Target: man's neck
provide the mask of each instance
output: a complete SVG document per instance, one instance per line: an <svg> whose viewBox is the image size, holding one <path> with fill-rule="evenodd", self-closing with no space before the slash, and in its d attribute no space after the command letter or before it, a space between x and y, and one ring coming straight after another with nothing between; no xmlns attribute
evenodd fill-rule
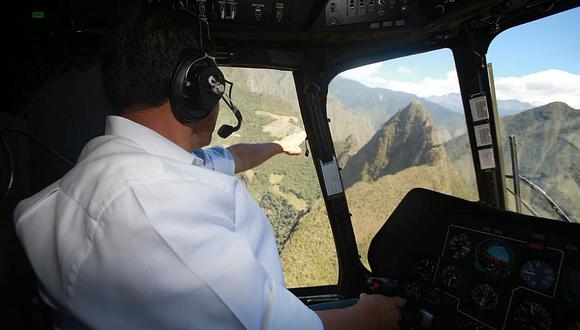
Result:
<svg viewBox="0 0 580 330"><path fill-rule="evenodd" d="M195 141L194 135L191 128L180 123L174 116L169 106L168 101L159 107L153 107L145 109L133 110L126 110L121 115L126 118L155 131L161 135L187 151L191 152L203 146Z"/></svg>

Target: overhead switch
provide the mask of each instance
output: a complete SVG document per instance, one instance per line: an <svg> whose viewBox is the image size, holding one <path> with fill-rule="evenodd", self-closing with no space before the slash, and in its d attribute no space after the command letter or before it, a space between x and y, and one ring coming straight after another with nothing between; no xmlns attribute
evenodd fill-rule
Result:
<svg viewBox="0 0 580 330"><path fill-rule="evenodd" d="M235 4L231 4L230 10L230 14L231 20L234 20L236 16L236 8Z"/></svg>

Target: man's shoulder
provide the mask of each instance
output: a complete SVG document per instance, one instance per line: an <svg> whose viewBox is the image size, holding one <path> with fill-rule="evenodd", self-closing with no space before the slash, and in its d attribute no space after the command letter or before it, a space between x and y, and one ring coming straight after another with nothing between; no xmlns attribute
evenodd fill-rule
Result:
<svg viewBox="0 0 580 330"><path fill-rule="evenodd" d="M101 136L90 141L85 148L76 166L60 180L59 187L66 195L75 200L81 205L89 208L89 212L98 214L107 203L111 201L122 192L136 185L163 185L163 182L181 182L185 185L209 187L216 188L211 190L232 190L238 181L236 177L225 175L180 161L151 154L142 149L139 145L127 138L108 136Z"/></svg>

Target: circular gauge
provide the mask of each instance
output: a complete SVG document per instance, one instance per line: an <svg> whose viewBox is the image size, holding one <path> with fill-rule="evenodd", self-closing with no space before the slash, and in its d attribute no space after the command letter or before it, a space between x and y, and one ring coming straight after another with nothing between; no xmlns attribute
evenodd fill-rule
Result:
<svg viewBox="0 0 580 330"><path fill-rule="evenodd" d="M482 284L474 287L471 291L471 295L473 300L476 304L481 310L488 310L492 309L496 307L499 299L497 291L488 284Z"/></svg>
<svg viewBox="0 0 580 330"><path fill-rule="evenodd" d="M451 238L449 242L449 251L452 258L456 259L460 259L466 257L470 253L472 246L471 241L466 234L460 234Z"/></svg>
<svg viewBox="0 0 580 330"><path fill-rule="evenodd" d="M580 266L576 265L578 266L573 267L568 273L566 277L566 282L568 290L572 296L573 295L576 298L580 298Z"/></svg>
<svg viewBox="0 0 580 330"><path fill-rule="evenodd" d="M575 322L570 324L564 329L567 330L580 330L580 322Z"/></svg>
<svg viewBox="0 0 580 330"><path fill-rule="evenodd" d="M479 267L485 271L501 275L509 273L509 270L513 263L513 255L508 245L502 241L496 240L488 240L483 242L478 246L477 253L477 259Z"/></svg>
<svg viewBox="0 0 580 330"><path fill-rule="evenodd" d="M405 284L403 288L403 293L406 298L411 299L415 301L418 301L421 295L421 291L420 287L417 283L413 282L408 282L410 283Z"/></svg>
<svg viewBox="0 0 580 330"><path fill-rule="evenodd" d="M415 271L418 276L423 280L429 282L432 278L435 272L436 266L436 262L432 260L433 259L426 257L428 258L423 258L419 260L416 266Z"/></svg>
<svg viewBox="0 0 580 330"><path fill-rule="evenodd" d="M459 324L459 330L484 330L489 329L478 322L474 320L465 320Z"/></svg>
<svg viewBox="0 0 580 330"><path fill-rule="evenodd" d="M551 288L554 284L556 280L556 275L554 269L550 265L543 261L539 260L529 260L522 265L520 272L521 277L524 282L531 288L540 290L547 289Z"/></svg>
<svg viewBox="0 0 580 330"><path fill-rule="evenodd" d="M451 289L455 289L458 285L461 279L461 274L457 268L455 266L451 265L446 265L442 270L440 276L440 281L442 284L444 286Z"/></svg>
<svg viewBox="0 0 580 330"><path fill-rule="evenodd" d="M519 330L549 330L551 326L551 319L550 314L545 308L538 304L530 301L526 301L519 305L515 310L513 318L514 324L514 329Z"/></svg>

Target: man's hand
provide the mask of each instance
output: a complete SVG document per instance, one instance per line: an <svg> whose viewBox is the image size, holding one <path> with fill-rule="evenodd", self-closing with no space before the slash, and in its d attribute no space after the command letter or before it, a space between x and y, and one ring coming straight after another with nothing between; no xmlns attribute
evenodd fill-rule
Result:
<svg viewBox="0 0 580 330"><path fill-rule="evenodd" d="M349 330L353 329L370 330L393 330L398 329L398 323L401 319L401 308L407 303L405 299L398 297L389 297L376 294L368 295L363 293L356 304L342 309L321 310L316 312L321 319L325 330Z"/></svg>
<svg viewBox="0 0 580 330"><path fill-rule="evenodd" d="M283 152L289 155L298 155L302 152L300 145L304 142L306 138L306 134L304 131L302 131L295 133L273 142L281 146Z"/></svg>
<svg viewBox="0 0 580 330"><path fill-rule="evenodd" d="M400 309L405 305L406 301L405 299L398 297L389 297L377 294L369 295L362 293L357 304L360 304L362 308L378 317L379 329L398 329L398 324L401 319Z"/></svg>

